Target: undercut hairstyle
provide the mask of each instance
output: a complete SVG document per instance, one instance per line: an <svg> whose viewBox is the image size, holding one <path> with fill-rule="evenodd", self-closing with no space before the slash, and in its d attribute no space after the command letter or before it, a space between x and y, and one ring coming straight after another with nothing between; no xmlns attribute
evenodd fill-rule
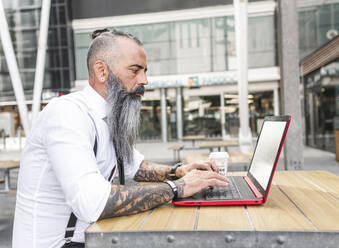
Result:
<svg viewBox="0 0 339 248"><path fill-rule="evenodd" d="M141 41L136 37L129 33L114 29L111 31L107 29L99 29L101 30L96 30L91 34L92 42L89 47L87 55L87 64L89 76L93 75L92 74L92 67L96 60L100 60L113 67L114 67L116 57L117 57L116 51L118 51L117 46L117 38L125 38L129 39L133 41L137 44L141 46L143 45Z"/></svg>

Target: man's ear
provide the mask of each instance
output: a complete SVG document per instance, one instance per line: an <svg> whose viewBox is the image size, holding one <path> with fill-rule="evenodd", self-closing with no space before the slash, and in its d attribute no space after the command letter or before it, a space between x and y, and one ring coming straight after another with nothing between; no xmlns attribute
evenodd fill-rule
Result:
<svg viewBox="0 0 339 248"><path fill-rule="evenodd" d="M93 65L94 79L96 82L105 83L107 81L108 77L108 69L107 64L100 60L97 60Z"/></svg>

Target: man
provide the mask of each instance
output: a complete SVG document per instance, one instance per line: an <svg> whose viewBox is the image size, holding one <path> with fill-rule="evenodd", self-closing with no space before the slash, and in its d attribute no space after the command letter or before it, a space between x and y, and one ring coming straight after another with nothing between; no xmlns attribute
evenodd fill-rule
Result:
<svg viewBox="0 0 339 248"><path fill-rule="evenodd" d="M145 53L140 41L131 35L122 32L102 30L94 32L92 42L89 48L87 60L89 75L89 85L82 91L74 93L52 100L43 110L34 124L21 158L13 235L13 247L83 247L85 229L92 223L100 219L137 213L147 210L168 202L177 194L177 197L187 197L209 186L227 186L227 179L217 173L215 165L208 163L191 164L178 167L174 172L175 176L180 179L163 183L135 186L112 184L113 177L117 174L118 162L123 165L126 176L139 181L153 181L160 182L167 179L174 180L170 175L172 167L144 162L144 156L134 149L140 114L141 98L144 92L144 86L148 84L146 76L147 66ZM75 232L70 236L65 234L70 219L72 212L76 218Z"/></svg>

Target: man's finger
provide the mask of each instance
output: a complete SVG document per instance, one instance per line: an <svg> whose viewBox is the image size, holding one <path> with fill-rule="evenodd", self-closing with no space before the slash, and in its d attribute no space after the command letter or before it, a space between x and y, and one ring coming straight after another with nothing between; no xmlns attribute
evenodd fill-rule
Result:
<svg viewBox="0 0 339 248"><path fill-rule="evenodd" d="M219 171L219 169L218 168L214 162L208 162L210 161L206 162L207 163L211 166L212 170L218 173Z"/></svg>
<svg viewBox="0 0 339 248"><path fill-rule="evenodd" d="M223 187L228 186L228 182L223 181L213 178L215 179L209 179L207 183L208 183L208 186L219 186Z"/></svg>
<svg viewBox="0 0 339 248"><path fill-rule="evenodd" d="M206 179L213 179L213 178L223 181L228 182L228 178L215 172L209 171L200 171L201 175L201 178Z"/></svg>
<svg viewBox="0 0 339 248"><path fill-rule="evenodd" d="M213 170L209 164L205 163L198 163L200 164L195 164L195 169L210 171L214 171Z"/></svg>

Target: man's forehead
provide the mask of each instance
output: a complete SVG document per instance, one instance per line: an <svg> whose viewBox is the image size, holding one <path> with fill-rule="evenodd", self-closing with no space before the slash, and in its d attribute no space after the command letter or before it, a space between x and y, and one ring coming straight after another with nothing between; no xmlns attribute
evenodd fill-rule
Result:
<svg viewBox="0 0 339 248"><path fill-rule="evenodd" d="M124 62L126 62L128 66L138 65L144 67L142 68L146 68L146 55L143 47L134 41L130 39L124 37L119 39L119 48L118 53L120 53L120 58L127 61Z"/></svg>

